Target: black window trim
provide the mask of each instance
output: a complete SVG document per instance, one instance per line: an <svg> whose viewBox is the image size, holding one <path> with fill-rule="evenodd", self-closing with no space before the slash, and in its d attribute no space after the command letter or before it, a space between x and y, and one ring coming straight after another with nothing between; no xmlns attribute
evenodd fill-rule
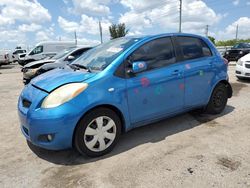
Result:
<svg viewBox="0 0 250 188"><path fill-rule="evenodd" d="M165 68L171 65L178 63L177 53L176 52L175 45L173 40L173 36L160 36L162 37L152 38L142 44L140 44L137 48L130 52L125 54L122 62L118 67L114 73L114 75L118 77L127 79L133 77L134 77L139 74L146 72L154 71L163 68ZM126 64L128 63L127 58L132 54L138 49L144 45L155 40L161 39L164 38L170 38L171 43L173 48L173 54L175 58L176 56L175 62L158 68L147 70L144 71L133 75L127 73L126 70L127 72Z"/></svg>
<svg viewBox="0 0 250 188"><path fill-rule="evenodd" d="M178 35L180 36L173 36L173 38L174 44L176 49L178 49L177 51L177 55L179 60L178 63L181 62L191 61L194 60L198 60L206 58L210 58L214 56L214 52L213 51L209 46L206 41L205 42L202 38L193 36L183 35ZM210 50L211 56L205 56L197 58L191 59L184 59L184 56L182 51L180 45L177 40L178 37L194 38L199 40L203 42L207 47Z"/></svg>

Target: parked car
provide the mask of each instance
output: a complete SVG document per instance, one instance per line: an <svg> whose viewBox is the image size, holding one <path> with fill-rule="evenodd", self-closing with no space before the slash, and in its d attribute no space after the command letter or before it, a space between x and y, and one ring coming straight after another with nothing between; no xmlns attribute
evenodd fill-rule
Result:
<svg viewBox="0 0 250 188"><path fill-rule="evenodd" d="M1 50L0 53L0 67L2 65L6 65L10 63L9 60L9 51L7 50Z"/></svg>
<svg viewBox="0 0 250 188"><path fill-rule="evenodd" d="M195 35L177 33L179 34L165 34L135 38L129 37L115 39L100 45L86 52L77 60L61 69L56 69L34 78L23 90L18 101L18 110L22 132L28 141L40 147L52 150L59 150L74 147L82 154L96 157L110 152L118 141L121 133L165 118L194 109L204 109L206 113L217 114L224 110L228 100L232 95L232 89L228 81L228 62L222 58L212 43L206 38Z"/></svg>
<svg viewBox="0 0 250 188"><path fill-rule="evenodd" d="M23 67L21 71L23 72L23 82L24 84L28 84L29 83L31 79L52 69L57 67L58 66L60 67L66 64L71 62L79 57L86 51L90 49L90 47L71 47L73 48L69 48L62 51L55 56L51 58L46 58L42 60L38 61L34 61L27 64ZM42 66L45 65L46 63L46 66Z"/></svg>
<svg viewBox="0 0 250 188"><path fill-rule="evenodd" d="M238 60L236 66L236 76L239 80L240 79L250 78L250 53L249 53Z"/></svg>
<svg viewBox="0 0 250 188"><path fill-rule="evenodd" d="M10 63L15 62L19 61L18 60L18 55L21 54L26 53L26 50L22 49L16 49L11 53L9 54L9 58L10 56L9 61Z"/></svg>
<svg viewBox="0 0 250 188"><path fill-rule="evenodd" d="M27 54L20 56L18 63L23 66L33 61L41 60L46 58L55 56L57 53L67 48L74 47L76 46L75 42L54 41L44 41L46 42L41 42L37 44L35 48L33 49Z"/></svg>
<svg viewBox="0 0 250 188"><path fill-rule="evenodd" d="M241 43L237 44L231 48L232 49L226 51L224 57L225 58L229 61L237 61L242 57L247 54L250 53L250 44L246 43Z"/></svg>

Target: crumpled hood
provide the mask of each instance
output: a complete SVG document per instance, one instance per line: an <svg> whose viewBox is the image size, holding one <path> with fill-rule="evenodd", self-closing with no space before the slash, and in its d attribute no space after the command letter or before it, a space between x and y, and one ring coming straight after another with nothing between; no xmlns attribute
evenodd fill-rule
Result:
<svg viewBox="0 0 250 188"><path fill-rule="evenodd" d="M66 61L57 61L59 60L55 61L54 63L47 63L41 66L40 69L47 70L49 70L57 68L63 68L69 63Z"/></svg>
<svg viewBox="0 0 250 188"><path fill-rule="evenodd" d="M56 61L53 59L42 59L44 60L34 61L25 65L23 68L31 68L37 66L39 66L40 64L40 66L46 63L51 63Z"/></svg>
<svg viewBox="0 0 250 188"><path fill-rule="evenodd" d="M50 92L62 85L64 85L70 83L78 82L82 82L96 75L96 73L90 73L86 71L82 70L74 71L75 70L68 68L64 68L66 69L56 69L43 74L33 79L31 79L33 80L29 83L36 87L46 91L49 92Z"/></svg>

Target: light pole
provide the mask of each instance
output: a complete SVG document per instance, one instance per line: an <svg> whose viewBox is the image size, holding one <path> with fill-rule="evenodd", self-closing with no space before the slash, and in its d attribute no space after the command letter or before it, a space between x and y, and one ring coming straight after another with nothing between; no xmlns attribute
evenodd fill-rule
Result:
<svg viewBox="0 0 250 188"><path fill-rule="evenodd" d="M180 4L179 13L179 33L183 32L182 31L182 0L180 0Z"/></svg>

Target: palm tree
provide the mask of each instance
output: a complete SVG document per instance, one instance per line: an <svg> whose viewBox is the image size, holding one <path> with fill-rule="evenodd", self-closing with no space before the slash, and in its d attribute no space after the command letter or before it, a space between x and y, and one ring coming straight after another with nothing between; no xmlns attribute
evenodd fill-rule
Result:
<svg viewBox="0 0 250 188"><path fill-rule="evenodd" d="M113 39L126 36L126 34L127 34L129 30L127 29L126 28L125 24L123 23L119 23L121 24L112 24L109 28L111 39Z"/></svg>

